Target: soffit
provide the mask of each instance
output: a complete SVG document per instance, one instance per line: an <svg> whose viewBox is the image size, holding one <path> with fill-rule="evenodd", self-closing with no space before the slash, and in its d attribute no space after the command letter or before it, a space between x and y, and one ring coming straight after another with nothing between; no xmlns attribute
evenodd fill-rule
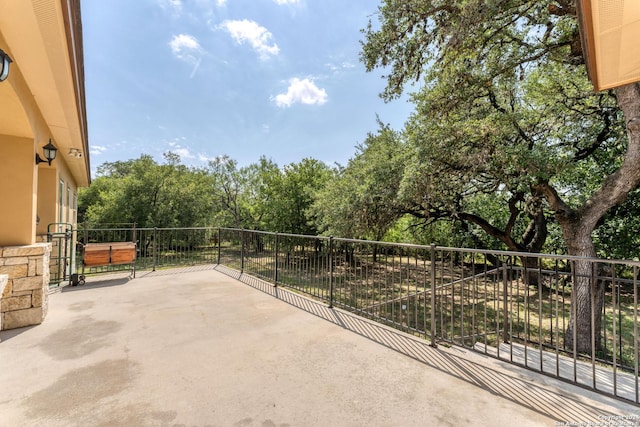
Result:
<svg viewBox="0 0 640 427"><path fill-rule="evenodd" d="M640 0L579 0L577 3L586 62L590 77L596 90L602 90L640 81Z"/></svg>
<svg viewBox="0 0 640 427"><path fill-rule="evenodd" d="M29 138L33 138L33 133L28 119L25 113L22 105L11 85L6 83L0 85L0 134Z"/></svg>
<svg viewBox="0 0 640 427"><path fill-rule="evenodd" d="M77 67L76 58L70 58L69 40L64 13L69 11L61 5L69 0L0 0L0 29L5 40L8 45L13 62L12 67L18 67L51 133L51 137L58 148L60 159L73 147L84 153L83 159L64 159L79 185L88 185L89 180L88 161L88 150L84 117L84 97L78 97L74 71ZM43 145L47 141L36 141L37 145Z"/></svg>

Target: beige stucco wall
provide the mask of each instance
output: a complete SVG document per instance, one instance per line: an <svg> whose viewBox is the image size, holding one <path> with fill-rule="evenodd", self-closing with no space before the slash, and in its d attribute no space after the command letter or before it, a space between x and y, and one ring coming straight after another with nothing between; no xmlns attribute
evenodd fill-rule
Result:
<svg viewBox="0 0 640 427"><path fill-rule="evenodd" d="M33 244L36 240L36 226L38 187L38 167L35 163L35 152L41 152L41 148L50 138L50 129L42 115L35 99L22 74L20 65L13 63L10 70L10 79L2 83L4 91L10 89L12 93L19 101L21 109L20 115L26 116L30 127L27 133L34 137L21 137L6 135L0 135L0 200L7 209L0 209L0 246L23 245ZM48 168L55 168L47 165Z"/></svg>
<svg viewBox="0 0 640 427"><path fill-rule="evenodd" d="M74 220L75 216L74 203L74 195L77 195L78 189L78 185L73 176L70 170L69 165L70 162L75 162L82 163L84 159L80 159L68 156L68 152L63 152L58 154L60 157L60 162L57 166L58 176L58 184L62 180L64 184L63 205L63 217L61 218L56 217L57 222L71 223L75 226ZM66 189L70 189L70 199L67 198L68 194ZM60 199L59 193L58 193L56 201L58 203ZM57 184L58 191L59 191L59 186Z"/></svg>
<svg viewBox="0 0 640 427"><path fill-rule="evenodd" d="M68 168L66 164L65 153L59 153L57 158L53 161L57 164L55 169L41 165L38 171L38 192L37 213L40 219L36 229L37 240L42 241L47 232L49 224L56 223L71 223L76 228L75 220L76 218L76 208L74 199L77 195L78 191L78 186ZM62 217L60 217L60 202L62 199ZM63 185L61 199L60 186L61 180Z"/></svg>
<svg viewBox="0 0 640 427"><path fill-rule="evenodd" d="M21 245L34 243L35 231L36 209L37 173L34 163L34 144L32 139L0 135L0 176L0 246Z"/></svg>
<svg viewBox="0 0 640 427"><path fill-rule="evenodd" d="M40 220L36 230L36 235L41 236L46 235L48 224L57 222L56 216L58 212L56 208L58 185L57 171L52 168L43 168L38 169L38 187L37 214Z"/></svg>
<svg viewBox="0 0 640 427"><path fill-rule="evenodd" d="M0 199L2 207L0 211L0 245L21 245L30 244L43 240L35 236L45 236L49 223L62 222L74 223L76 216L74 198L77 194L77 185L65 162L64 153L60 153L50 166L45 163L35 166L35 156L34 143L32 139L4 135L0 135ZM60 192L60 180L63 180L62 199ZM60 218L60 200L62 200L62 218ZM36 217L41 218L36 228Z"/></svg>
<svg viewBox="0 0 640 427"><path fill-rule="evenodd" d="M52 136L52 132L45 120L31 92L22 75L19 64L11 64L11 78L1 84L11 86L12 93L18 98L23 110L22 114L27 116L33 138L18 137L0 134L0 203L12 209L0 209L0 245L25 245L41 241L46 234L48 223L67 221L67 186L71 189L71 201L77 192L77 184L70 170L68 162L85 162L84 158L79 159L68 156L64 149L59 149L57 156L50 167L47 163L35 164L35 153L43 157L42 148ZM59 185L60 179L64 180L63 209L63 218L59 217L60 190ZM41 218L36 230L36 216ZM76 215L69 215L72 219Z"/></svg>
<svg viewBox="0 0 640 427"><path fill-rule="evenodd" d="M76 217L75 204L78 184L85 186L90 183L84 88L84 74L80 0L0 0L0 48L13 59L7 80L0 83L0 272L5 288L0 294L0 321L5 322L0 328L13 328L41 322L46 313L46 297L48 293L51 244L47 242L48 224L62 222L73 223ZM53 164L35 163L36 154L43 158L42 147L50 141L59 149ZM84 154L81 158L67 156L70 149L79 150Z"/></svg>

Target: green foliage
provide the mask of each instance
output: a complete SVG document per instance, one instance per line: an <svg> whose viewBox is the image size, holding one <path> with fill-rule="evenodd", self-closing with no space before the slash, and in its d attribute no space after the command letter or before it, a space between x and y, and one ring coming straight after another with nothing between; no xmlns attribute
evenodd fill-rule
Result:
<svg viewBox="0 0 640 427"><path fill-rule="evenodd" d="M615 92L594 93L585 73L573 1L503 0L382 0L377 22L372 21L364 33L361 58L368 70L383 66L388 70L383 98L391 101L410 87L416 110L400 132L380 123L377 131L369 134L345 167L333 168L311 158L281 167L265 157L243 168L227 156L218 157L204 170L184 167L176 155L168 154L163 165L148 157L102 165L91 187L79 195L80 216L94 222L136 222L142 226L189 226L207 224L303 234L331 234L344 237L529 251L569 252L577 247L568 244L574 225L588 217L586 231L598 224L595 234L581 237L587 250L593 237L600 255L636 257L639 196L633 191L626 202L604 215L606 209L590 212L595 196L609 192L616 186L603 186L622 166L629 143ZM604 200L607 209L624 198L617 195Z"/></svg>
<svg viewBox="0 0 640 427"><path fill-rule="evenodd" d="M237 162L227 156L222 156L210 162L208 172L213 182L210 196L212 199L214 208L212 218L215 224L222 226L242 228L260 228L262 214L260 205L264 198L264 187L263 183L265 176L271 173L277 173L277 165L263 157L258 164L254 164L246 167L238 168Z"/></svg>
<svg viewBox="0 0 640 427"><path fill-rule="evenodd" d="M284 167L282 171L276 170L265 176L263 181L264 185L262 192L266 196L262 207L263 215L262 222L265 230L297 234L316 235L318 231L316 225L317 212L311 208L315 195L333 177L333 172L326 164L314 159L306 158L298 163L292 163Z"/></svg>
<svg viewBox="0 0 640 427"><path fill-rule="evenodd" d="M462 229L459 222L455 221L439 221L426 224L412 215L406 214L397 220L388 230L385 234L382 240L386 242L405 243L411 243L423 245L428 245L433 244L446 247L474 247L474 241L473 236L467 231Z"/></svg>
<svg viewBox="0 0 640 427"><path fill-rule="evenodd" d="M640 259L640 190L636 189L631 193L626 201L621 205L610 211L604 219L602 225L598 227L594 234L594 241L598 250L598 256L611 259L631 259L636 260Z"/></svg>
<svg viewBox="0 0 640 427"><path fill-rule="evenodd" d="M317 213L318 228L323 234L355 238L381 240L389 228L403 213L395 200L397 195L404 167L405 145L400 135L381 123L377 134L369 134L364 143L358 146L356 155L349 161L347 166L338 171L336 178L332 180L318 193L313 208Z"/></svg>
<svg viewBox="0 0 640 427"><path fill-rule="evenodd" d="M139 159L106 163L99 167L97 177L89 188L81 190L79 194L79 213L80 221L105 224L134 223L141 227L191 227L208 223L211 205L208 195L210 184L209 178L203 170L193 169L180 164L178 158L169 153L165 156L166 164L158 164L149 155L142 155Z"/></svg>
<svg viewBox="0 0 640 427"><path fill-rule="evenodd" d="M90 187L81 191L79 197L79 208L80 220L98 224L136 223L140 227L189 227L211 225L256 229L303 234L317 234L315 212L310 208L315 194L333 175L333 171L323 163L313 159L306 159L286 166L281 170L276 163L263 157L256 163L240 168L236 161L224 155L210 162L207 169L191 168L181 164L178 156L169 152L165 156L166 164L158 164L149 155L142 155L139 159L102 164L98 169L98 175Z"/></svg>
<svg viewBox="0 0 640 427"><path fill-rule="evenodd" d="M300 162L287 165L281 170L276 163L263 157L257 163L241 168L237 168L237 162L224 156L210 162L209 172L213 179L213 198L216 209L213 219L217 225L238 227L299 234L316 234L313 218L314 213L309 209L315 193L331 177L331 171L325 164L313 159L304 159Z"/></svg>
<svg viewBox="0 0 640 427"><path fill-rule="evenodd" d="M543 248L553 213L563 212L554 196L558 196L573 209L578 209L602 186L603 178L619 168L627 144L624 124L613 92L594 93L586 76L573 1L546 2L530 0L507 2L496 0L445 1L441 0L384 0L379 8L379 26L371 22L366 30L361 58L369 71L380 66L390 70L382 97L389 100L399 96L408 85L420 85L412 96L416 109L406 125L405 134L411 151L399 190L399 201L406 211L428 222L443 220L459 220L478 246L493 247L504 245L511 250L539 251Z"/></svg>

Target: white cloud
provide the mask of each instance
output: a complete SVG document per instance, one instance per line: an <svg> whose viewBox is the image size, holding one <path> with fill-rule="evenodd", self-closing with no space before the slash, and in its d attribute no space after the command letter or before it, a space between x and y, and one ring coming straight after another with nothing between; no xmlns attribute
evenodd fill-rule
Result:
<svg viewBox="0 0 640 427"><path fill-rule="evenodd" d="M172 40L168 43L175 57L192 65L194 65L189 77L193 78L200 66L202 60L202 56L205 51L204 51L195 37L187 34L181 34L177 35L174 35Z"/></svg>
<svg viewBox="0 0 640 427"><path fill-rule="evenodd" d="M199 153L198 156L198 160L201 162L206 163L210 161L215 161L217 157L213 156L213 157L208 155L205 153Z"/></svg>
<svg viewBox="0 0 640 427"><path fill-rule="evenodd" d="M316 104L321 105L327 101L328 97L326 91L317 87L313 81L307 78L301 80L297 78L293 78L288 82L290 83L286 93L276 95L275 98L276 105L280 107L289 107L295 103L300 103L308 105Z"/></svg>
<svg viewBox="0 0 640 427"><path fill-rule="evenodd" d="M182 160L187 159L194 159L195 157L190 151L189 149L185 148L175 148L170 151L180 156Z"/></svg>
<svg viewBox="0 0 640 427"><path fill-rule="evenodd" d="M279 49L276 43L270 44L272 34L266 28L261 26L256 21L244 20L226 20L220 25L227 30L235 41L239 44L249 43L258 54L261 60L266 60L273 56L278 55Z"/></svg>
<svg viewBox="0 0 640 427"><path fill-rule="evenodd" d="M107 151L107 147L96 145L92 145L90 150L90 154L93 155L99 155Z"/></svg>
<svg viewBox="0 0 640 427"><path fill-rule="evenodd" d="M274 0L278 5L293 4L299 4L299 0Z"/></svg>
<svg viewBox="0 0 640 427"><path fill-rule="evenodd" d="M182 11L182 0L158 0L158 4L162 9L167 10L171 12L176 16L180 15Z"/></svg>
<svg viewBox="0 0 640 427"><path fill-rule="evenodd" d="M198 63L202 52L202 49L197 39L193 36L186 34L181 34L177 35L174 35L172 39L169 43L172 52L176 58L183 60L192 64Z"/></svg>
<svg viewBox="0 0 640 427"><path fill-rule="evenodd" d="M179 142L187 139L184 137L179 137L171 141L168 141L167 144L170 148L170 152L179 155L182 160L187 159L195 159L197 156L193 155L189 149L182 146Z"/></svg>
<svg viewBox="0 0 640 427"><path fill-rule="evenodd" d="M356 67L353 63L346 61L343 62L338 64L339 63L326 63L325 65L332 73L336 74L341 72L342 71L346 70L353 69Z"/></svg>

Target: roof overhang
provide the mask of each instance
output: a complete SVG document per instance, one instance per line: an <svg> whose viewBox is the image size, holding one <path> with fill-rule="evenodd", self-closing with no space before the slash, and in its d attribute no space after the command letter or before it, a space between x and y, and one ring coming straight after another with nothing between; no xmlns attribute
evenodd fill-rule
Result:
<svg viewBox="0 0 640 427"><path fill-rule="evenodd" d="M84 67L80 0L0 0L0 40L12 58L11 73L18 73L26 85L49 130L51 138L61 154L77 150L83 154L83 159L65 162L79 186L87 186L90 181L90 171L84 81ZM28 124L18 98L10 93L9 85L4 82L0 92L0 113L8 119L0 121L0 133L22 136L33 135L32 124ZM18 77L9 75L9 79Z"/></svg>
<svg viewBox="0 0 640 427"><path fill-rule="evenodd" d="M608 89L635 82L640 81L640 0L577 0L576 2L584 55L588 73L596 91Z"/></svg>

